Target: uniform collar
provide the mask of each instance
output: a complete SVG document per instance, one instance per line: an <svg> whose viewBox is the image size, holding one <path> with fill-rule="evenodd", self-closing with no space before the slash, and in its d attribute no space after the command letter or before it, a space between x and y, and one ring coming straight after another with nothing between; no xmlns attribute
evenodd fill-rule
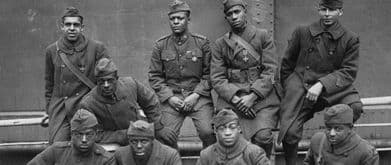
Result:
<svg viewBox="0 0 391 165"><path fill-rule="evenodd" d="M78 40L75 44L71 44L70 42L65 39L65 37L61 37L58 41L58 48L62 51L68 54L72 54L74 51L79 52L80 52L85 49L88 44L88 40L86 39L84 35L81 35Z"/></svg>
<svg viewBox="0 0 391 165"><path fill-rule="evenodd" d="M174 42L178 45L183 45L188 39L191 35L189 32L185 32L184 35L178 36L177 36L173 34L172 33L172 38Z"/></svg>
<svg viewBox="0 0 391 165"><path fill-rule="evenodd" d="M115 98L114 100L106 98L106 97L101 96L98 92L97 87L94 88L94 95L96 99L100 102L111 104L113 104L121 100L126 98L126 93L124 91L125 86L119 78L117 82L117 87L115 92L114 93Z"/></svg>
<svg viewBox="0 0 391 165"><path fill-rule="evenodd" d="M314 36L318 36L318 35L323 33L327 33L331 34L332 38L335 40L342 36L345 32L345 31L344 27L340 24L338 20L332 25L332 26L327 29L326 29L322 26L320 21L315 22L310 25L309 29L313 37Z"/></svg>
<svg viewBox="0 0 391 165"><path fill-rule="evenodd" d="M231 159L236 157L243 153L243 152L247 146L249 142L247 141L241 136L240 138L239 136L238 142L233 146L228 148L221 145L218 142L214 145L216 146L215 151L219 156L219 158L226 158Z"/></svg>
<svg viewBox="0 0 391 165"><path fill-rule="evenodd" d="M353 149L357 146L358 146L361 140L361 138L354 132L352 132L346 139L339 144L335 146L328 143L328 140L326 146L327 146L326 150L331 153L333 153L339 155L344 154L346 155L349 151Z"/></svg>

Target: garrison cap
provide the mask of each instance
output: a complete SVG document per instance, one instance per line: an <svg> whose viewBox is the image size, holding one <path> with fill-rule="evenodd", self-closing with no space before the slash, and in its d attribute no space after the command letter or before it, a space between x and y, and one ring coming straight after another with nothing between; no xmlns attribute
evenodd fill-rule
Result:
<svg viewBox="0 0 391 165"><path fill-rule="evenodd" d="M223 110L219 111L215 117L214 116L212 120L212 124L214 127L218 127L225 124L235 120L238 120L239 118L235 112L234 112L230 109L221 109Z"/></svg>
<svg viewBox="0 0 391 165"><path fill-rule="evenodd" d="M118 70L116 66L112 60L107 58L101 58L98 62L95 68L94 74L96 77L100 77L105 76L112 73L117 72L117 70Z"/></svg>
<svg viewBox="0 0 391 165"><path fill-rule="evenodd" d="M247 5L246 4L244 1L245 0L223 0L224 9L224 13L234 6L239 5L243 6L245 9Z"/></svg>
<svg viewBox="0 0 391 165"><path fill-rule="evenodd" d="M191 11L189 6L185 1L181 0L173 0L169 5L169 11L168 15L170 15L170 14L182 11L186 11L190 13L190 11Z"/></svg>
<svg viewBox="0 0 391 165"><path fill-rule="evenodd" d="M130 121L130 124L127 133L128 136L138 136L154 138L154 125L153 123L149 123L143 120L138 120L134 122Z"/></svg>
<svg viewBox="0 0 391 165"><path fill-rule="evenodd" d="M327 109L324 114L324 120L326 124L353 124L353 111L351 107L345 104L337 104Z"/></svg>
<svg viewBox="0 0 391 165"><path fill-rule="evenodd" d="M98 124L97 117L96 119L95 115L88 111L84 109L79 109L74 115L72 118L70 123L71 127L71 131L80 131L85 129L92 128Z"/></svg>
<svg viewBox="0 0 391 165"><path fill-rule="evenodd" d="M320 5L330 9L341 9L343 6L343 1L341 0L321 0L319 4Z"/></svg>
<svg viewBox="0 0 391 165"><path fill-rule="evenodd" d="M80 21L83 22L83 16L81 15L80 14L78 9L74 7L71 6L66 8L62 17L64 19L66 17L78 17L82 20Z"/></svg>

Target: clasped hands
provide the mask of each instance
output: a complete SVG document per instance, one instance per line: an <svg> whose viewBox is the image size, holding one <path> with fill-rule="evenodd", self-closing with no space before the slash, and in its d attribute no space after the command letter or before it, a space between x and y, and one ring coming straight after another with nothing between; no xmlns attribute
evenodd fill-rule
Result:
<svg viewBox="0 0 391 165"><path fill-rule="evenodd" d="M251 93L247 95L245 95L240 97L235 95L232 99L231 101L235 107L237 109L247 118L253 119L256 117L256 113L254 112L253 108L252 108L255 103L255 102L258 98L257 94Z"/></svg>
<svg viewBox="0 0 391 165"><path fill-rule="evenodd" d="M169 105L175 109L177 111L183 111L188 112L193 110L195 104L197 103L200 96L200 95L196 93L192 93L184 99L183 100L178 97L174 96L170 97L168 101Z"/></svg>

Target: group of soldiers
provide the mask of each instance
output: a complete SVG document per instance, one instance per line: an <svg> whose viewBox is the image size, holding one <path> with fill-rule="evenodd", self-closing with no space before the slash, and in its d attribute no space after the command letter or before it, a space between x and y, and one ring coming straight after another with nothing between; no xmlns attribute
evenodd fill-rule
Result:
<svg viewBox="0 0 391 165"><path fill-rule="evenodd" d="M324 120L327 129L313 136L310 147L304 162L309 165L322 164L378 165L379 157L374 147L354 133L353 124L362 114L362 103L353 83L357 75L359 55L359 37L340 24L338 19L343 13L343 0L320 0L317 10L321 18L310 25L296 27L280 64L275 52L276 48L272 39L266 30L258 28L251 24L247 16L247 4L242 0L223 0L225 19L231 27L230 31L211 44L205 36L190 32L188 28L191 12L189 5L181 0L174 0L169 6L168 19L172 33L157 40L154 45L148 74L149 88L131 77L119 77L117 68L104 45L100 42L86 38L82 33L84 28L83 17L76 8L68 7L61 19L61 28L63 35L46 49L45 89L46 109L49 116L49 147L32 159L28 164L92 164L181 165L177 142L180 129L186 117L191 117L204 147L200 154L197 165L267 165L274 145L272 131L279 124L279 134L277 142L283 144L284 157L287 165L297 164L298 143L302 138L304 123L313 117L314 112L325 110ZM121 146L113 155L95 143L114 143ZM215 93L212 100L212 88Z"/></svg>

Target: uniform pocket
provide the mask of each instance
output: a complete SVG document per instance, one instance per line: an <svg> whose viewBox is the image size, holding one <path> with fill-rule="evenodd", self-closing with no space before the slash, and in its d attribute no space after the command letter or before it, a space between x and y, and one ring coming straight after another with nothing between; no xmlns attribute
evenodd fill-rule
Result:
<svg viewBox="0 0 391 165"><path fill-rule="evenodd" d="M161 54L161 60L164 61L168 61L166 62L170 61L175 60L176 56L176 55L173 51L169 50L163 50Z"/></svg>
<svg viewBox="0 0 391 165"><path fill-rule="evenodd" d="M187 59L192 61L193 62L200 62L202 59L202 53L200 49L194 49L192 50L186 51L186 55L185 55Z"/></svg>

